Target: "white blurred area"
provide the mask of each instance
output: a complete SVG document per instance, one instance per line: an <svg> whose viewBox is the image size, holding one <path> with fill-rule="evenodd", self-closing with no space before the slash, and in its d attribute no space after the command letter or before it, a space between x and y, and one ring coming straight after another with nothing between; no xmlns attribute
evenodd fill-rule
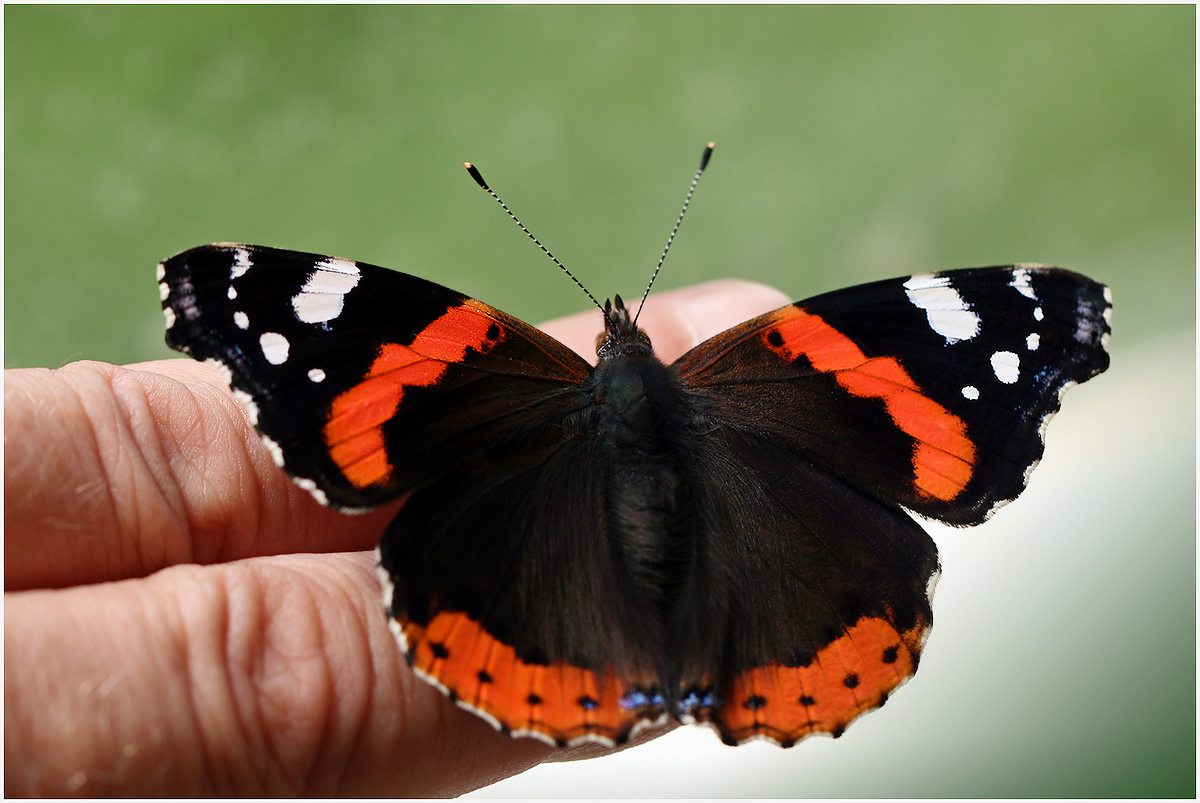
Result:
<svg viewBox="0 0 1200 803"><path fill-rule="evenodd" d="M881 709L855 721L840 739L812 738L787 751L762 742L730 749L708 728L684 727L649 744L604 758L541 766L472 794L477 797L732 797L1122 796L1139 794L1135 778L1171 758L1172 744L1191 754L1196 743L1180 744L1180 721L1194 725L1196 621L1196 334L1191 330L1121 350L1118 318L1112 365L1107 373L1067 392L1062 412L1049 425L1046 455L1023 495L980 528L959 530L928 524L941 552L943 570L934 603L935 622L918 674Z"/></svg>

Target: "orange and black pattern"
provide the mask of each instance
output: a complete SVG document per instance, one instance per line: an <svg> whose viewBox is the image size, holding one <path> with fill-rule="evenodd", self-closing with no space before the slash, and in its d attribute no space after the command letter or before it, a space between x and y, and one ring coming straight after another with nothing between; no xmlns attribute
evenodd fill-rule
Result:
<svg viewBox="0 0 1200 803"><path fill-rule="evenodd" d="M932 622L932 593L939 571L936 547L908 511L954 524L977 524L1019 493L1042 454L1044 429L1066 389L1107 369L1112 302L1106 287L1078 274L1045 266L1017 265L902 277L818 296L755 318L702 343L670 366L659 361L619 298L608 307L597 367L524 322L432 282L353 261L254 246L227 244L197 247L162 262L158 275L170 346L221 366L282 467L323 502L350 511L408 498L379 543L388 618L414 672L506 733L564 745L587 741L621 744L645 727L672 721L708 724L730 745L763 738L787 748L812 734L840 735L856 717L879 706L916 671Z"/></svg>

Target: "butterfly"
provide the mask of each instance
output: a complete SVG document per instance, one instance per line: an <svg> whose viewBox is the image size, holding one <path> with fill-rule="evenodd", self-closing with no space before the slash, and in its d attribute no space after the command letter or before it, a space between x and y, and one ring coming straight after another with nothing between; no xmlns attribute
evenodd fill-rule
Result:
<svg viewBox="0 0 1200 803"><path fill-rule="evenodd" d="M709 724L728 745L763 738L787 747L816 732L838 736L858 715L878 707L915 672L932 623L931 599L940 568L935 545L911 514L959 525L978 524L1020 493L1043 452L1043 434L1066 389L1107 369L1112 305L1108 288L1075 272L1029 264L918 274L826 293L753 318L702 343L666 366L619 296L606 304L596 366L539 330L487 304L427 280L351 260L250 245L216 244L186 250L157 266L169 346L220 366L279 464L322 503L353 512L408 497L380 540L379 559L387 618L414 672L506 733L566 746L588 740L613 745L665 720Z"/></svg>

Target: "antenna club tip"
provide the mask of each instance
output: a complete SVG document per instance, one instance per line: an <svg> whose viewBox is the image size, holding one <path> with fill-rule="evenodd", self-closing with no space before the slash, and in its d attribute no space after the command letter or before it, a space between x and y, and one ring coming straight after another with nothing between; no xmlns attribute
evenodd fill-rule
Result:
<svg viewBox="0 0 1200 803"><path fill-rule="evenodd" d="M706 147L702 157L700 167L699 169L701 172L705 170L715 147L715 142L709 142Z"/></svg>
<svg viewBox="0 0 1200 803"><path fill-rule="evenodd" d="M477 168L471 162L463 162L464 166L472 177L481 188L488 190L489 188Z"/></svg>
<svg viewBox="0 0 1200 803"><path fill-rule="evenodd" d="M715 148L715 141L711 141L707 143L707 149L711 151Z"/></svg>

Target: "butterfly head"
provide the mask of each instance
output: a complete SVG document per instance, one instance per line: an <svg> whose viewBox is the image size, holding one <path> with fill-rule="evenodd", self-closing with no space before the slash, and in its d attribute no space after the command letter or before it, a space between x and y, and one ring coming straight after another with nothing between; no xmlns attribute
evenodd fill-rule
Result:
<svg viewBox="0 0 1200 803"><path fill-rule="evenodd" d="M653 349L649 337L641 330L636 327L635 319L631 315L620 296L616 295L613 300L607 300L604 307L605 331L597 338L597 354L601 361L622 355L653 354Z"/></svg>

